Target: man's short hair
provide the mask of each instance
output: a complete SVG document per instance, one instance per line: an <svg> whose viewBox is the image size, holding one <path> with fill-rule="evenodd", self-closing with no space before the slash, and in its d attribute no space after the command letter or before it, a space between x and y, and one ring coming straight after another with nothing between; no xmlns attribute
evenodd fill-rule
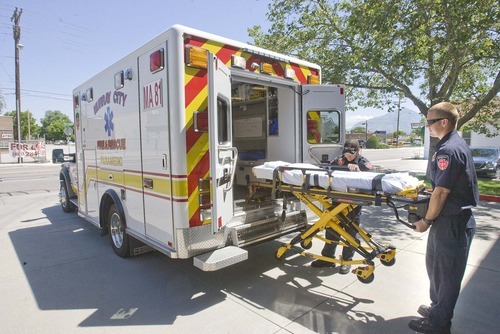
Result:
<svg viewBox="0 0 500 334"><path fill-rule="evenodd" d="M448 119L453 126L454 127L456 127L457 122L458 124L459 114L457 108L452 104L448 102L441 102L435 105L434 105L430 108L428 112L432 111L433 112L435 113L438 118L444 118Z"/></svg>

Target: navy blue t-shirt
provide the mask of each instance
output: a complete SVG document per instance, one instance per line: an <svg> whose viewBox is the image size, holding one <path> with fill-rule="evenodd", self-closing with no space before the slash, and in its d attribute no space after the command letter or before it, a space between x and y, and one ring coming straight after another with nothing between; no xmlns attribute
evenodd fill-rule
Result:
<svg viewBox="0 0 500 334"><path fill-rule="evenodd" d="M441 139L436 146L436 151L431 161L430 168L430 177L433 188L439 186L451 190L442 209L440 215L454 215L458 214L463 210L476 206L479 200L479 195L476 175L470 148L463 138L454 130Z"/></svg>

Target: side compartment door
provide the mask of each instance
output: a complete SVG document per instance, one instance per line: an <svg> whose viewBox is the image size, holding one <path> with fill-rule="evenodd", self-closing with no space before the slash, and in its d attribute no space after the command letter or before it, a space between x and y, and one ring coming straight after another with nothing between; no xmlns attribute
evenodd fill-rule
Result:
<svg viewBox="0 0 500 334"><path fill-rule="evenodd" d="M237 150L232 145L232 122L231 99L231 81L230 70L216 57L212 53L208 53L208 80L209 84L208 109L210 165L212 205L212 230L214 234L221 229L233 216L233 194L232 190L237 158Z"/></svg>
<svg viewBox="0 0 500 334"><path fill-rule="evenodd" d="M302 85L301 125L302 133L302 161L314 164L327 163L337 156L340 155L345 136L345 90L344 86L334 85Z"/></svg>
<svg viewBox="0 0 500 334"><path fill-rule="evenodd" d="M140 137L142 161L142 184L145 226L145 234L149 237L154 239L162 245L174 248L174 243L172 213L172 192L171 183L169 114L169 102L168 87L167 46L164 42L139 57L140 123L141 132Z"/></svg>
<svg viewBox="0 0 500 334"><path fill-rule="evenodd" d="M76 157L77 169L78 181L77 179L78 186L78 190L77 194L78 198L78 211L86 215L87 211L86 194L85 171L84 166L83 141L82 128L83 130L82 121L82 111L80 98L81 98L80 92L76 92L73 94L74 116L75 123L74 126L74 130L76 150L75 157Z"/></svg>

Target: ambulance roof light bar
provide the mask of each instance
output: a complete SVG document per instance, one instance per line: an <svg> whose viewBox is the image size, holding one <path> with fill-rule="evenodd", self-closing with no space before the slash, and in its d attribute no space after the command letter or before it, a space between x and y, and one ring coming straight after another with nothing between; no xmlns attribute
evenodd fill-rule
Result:
<svg viewBox="0 0 500 334"><path fill-rule="evenodd" d="M192 67L203 69L207 69L208 63L208 53L206 49L190 45L187 45L185 49L185 62L187 66Z"/></svg>
<svg viewBox="0 0 500 334"><path fill-rule="evenodd" d="M248 53L265 58L266 58L279 61L279 62L290 63L290 61L286 59L276 56L258 51L252 50L247 48L243 48L242 51Z"/></svg>
<svg viewBox="0 0 500 334"><path fill-rule="evenodd" d="M307 77L307 83L310 84L320 84L320 81L319 76L310 74Z"/></svg>
<svg viewBox="0 0 500 334"><path fill-rule="evenodd" d="M295 70L294 70L290 68L286 68L284 73L284 77L287 79L295 80Z"/></svg>
<svg viewBox="0 0 500 334"><path fill-rule="evenodd" d="M238 56L237 56L233 54L231 57L231 66L234 67L242 69L246 69L246 60L244 57Z"/></svg>

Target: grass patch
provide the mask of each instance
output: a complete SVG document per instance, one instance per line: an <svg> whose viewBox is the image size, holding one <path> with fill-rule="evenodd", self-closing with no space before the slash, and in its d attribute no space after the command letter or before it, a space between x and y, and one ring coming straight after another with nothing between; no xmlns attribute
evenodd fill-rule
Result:
<svg viewBox="0 0 500 334"><path fill-rule="evenodd" d="M498 180L484 179L478 179L478 183L479 193L482 195L489 195L500 196L500 181ZM415 175L419 180L423 180L425 183L425 187L428 188L432 188L431 183L429 179L424 175L420 174L421 175Z"/></svg>

